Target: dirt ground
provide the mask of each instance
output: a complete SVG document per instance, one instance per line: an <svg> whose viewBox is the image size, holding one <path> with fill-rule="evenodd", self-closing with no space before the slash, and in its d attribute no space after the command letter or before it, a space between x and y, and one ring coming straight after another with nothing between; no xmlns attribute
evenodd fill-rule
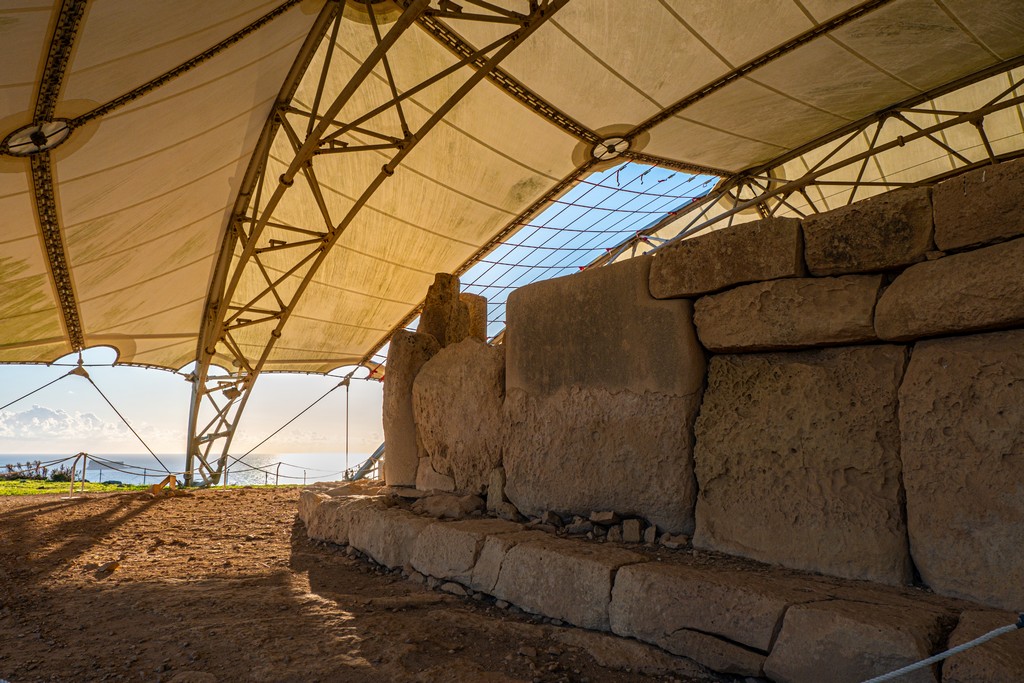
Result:
<svg viewBox="0 0 1024 683"><path fill-rule="evenodd" d="M94 494L71 500L55 495L0 498L0 679L16 683L32 681L168 681L202 683L213 681L328 681L579 682L672 681L702 683L727 680L639 643L568 627L557 627L489 603L436 592L346 555L342 548L311 543L295 514L299 489L253 489L202 491L175 498L150 498L145 494Z"/></svg>

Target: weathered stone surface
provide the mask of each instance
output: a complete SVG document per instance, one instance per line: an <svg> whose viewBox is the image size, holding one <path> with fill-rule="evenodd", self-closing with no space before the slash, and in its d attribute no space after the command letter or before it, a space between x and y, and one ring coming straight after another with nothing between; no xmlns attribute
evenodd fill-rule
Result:
<svg viewBox="0 0 1024 683"><path fill-rule="evenodd" d="M569 646L583 649L602 667L619 671L634 672L654 676L665 676L670 675L698 679L705 676L706 672L697 665L686 659L672 656L650 645L605 634L578 629L559 629L551 635L556 641Z"/></svg>
<svg viewBox="0 0 1024 683"><path fill-rule="evenodd" d="M950 179L937 185L933 190L935 241L940 250L955 250L1003 240L1024 234L1024 160L1016 160L982 168Z"/></svg>
<svg viewBox="0 0 1024 683"><path fill-rule="evenodd" d="M513 533L505 533L489 536L485 539L470 577L469 587L487 594L493 594L506 553L513 547L520 543L533 540L547 540L549 535L541 531L524 531Z"/></svg>
<svg viewBox="0 0 1024 683"><path fill-rule="evenodd" d="M482 342L487 342L487 301L486 297L479 295L467 293L461 293L459 297L461 302L467 307L469 319L469 337L474 338Z"/></svg>
<svg viewBox="0 0 1024 683"><path fill-rule="evenodd" d="M436 339L429 335L400 330L392 336L389 346L386 375L383 390L383 426L386 448L384 462L385 482L393 486L415 486L419 459L419 454L413 408L413 382L424 363L440 349Z"/></svg>
<svg viewBox="0 0 1024 683"><path fill-rule="evenodd" d="M413 408L419 439L435 471L454 480L456 490L479 493L486 487L490 472L501 462L502 420L505 380L504 350L470 338L444 348L423 365L413 384Z"/></svg>
<svg viewBox="0 0 1024 683"><path fill-rule="evenodd" d="M804 275L803 248L800 220L785 218L773 218L717 230L681 241L658 252L651 269L650 292L657 299L693 297L720 290L736 284Z"/></svg>
<svg viewBox="0 0 1024 683"><path fill-rule="evenodd" d="M609 630L608 611L614 574L621 566L646 561L645 556L625 550L555 539L545 539L517 544L506 552L493 593L496 597L509 601L527 611L559 619L577 626L598 630Z"/></svg>
<svg viewBox="0 0 1024 683"><path fill-rule="evenodd" d="M508 300L505 344L507 351L506 388L519 389L533 396L546 396L566 388L593 388L613 391L656 392L683 397L699 390L703 381L704 357L692 326L692 307L690 302L653 300L646 289L652 258L640 257L616 264L525 286L512 292Z"/></svg>
<svg viewBox="0 0 1024 683"><path fill-rule="evenodd" d="M442 493L425 497L418 500L412 506L412 511L441 519L460 519L484 508L484 502L480 497L473 495L466 495L460 496L446 493Z"/></svg>
<svg viewBox="0 0 1024 683"><path fill-rule="evenodd" d="M694 320L702 345L716 352L739 352L773 350L844 344L875 340L874 311L883 281L882 275L853 275L833 278L795 278L756 283L697 299L694 309Z"/></svg>
<svg viewBox="0 0 1024 683"><path fill-rule="evenodd" d="M1019 629L952 657L943 664L942 683L998 683L1024 680L1024 629ZM961 614L959 622L949 639L949 646L954 647L974 639L998 628L1018 622L1018 613L968 611Z"/></svg>
<svg viewBox="0 0 1024 683"><path fill-rule="evenodd" d="M622 524L623 534L623 541L626 543L639 543L641 539L641 524L640 520L634 519L624 520Z"/></svg>
<svg viewBox="0 0 1024 683"><path fill-rule="evenodd" d="M534 517L549 509L588 517L591 510L612 509L624 514L641 516L669 531L691 533L693 528L693 508L696 495L693 468L691 426L699 405L699 395L681 397L663 394L569 388L547 397L534 398L519 390L509 391L504 407L507 426L503 460L507 476L506 495L523 513Z"/></svg>
<svg viewBox="0 0 1024 683"><path fill-rule="evenodd" d="M430 457L424 456L419 458L419 464L416 476L416 489L423 492L440 491L447 492L451 492L455 491L455 482L452 477L440 474L433 467Z"/></svg>
<svg viewBox="0 0 1024 683"><path fill-rule="evenodd" d="M786 353L715 356L711 362L708 386L696 425L696 472L699 483L695 547L712 549L789 567L892 584L904 584L912 578L901 504L897 393L907 353L901 346L866 346Z"/></svg>
<svg viewBox="0 0 1024 683"><path fill-rule="evenodd" d="M804 249L808 270L815 275L833 275L894 269L924 260L925 253L933 249L932 205L929 188L914 188L893 191L824 213L811 215L803 219Z"/></svg>
<svg viewBox="0 0 1024 683"><path fill-rule="evenodd" d="M687 657L717 672L737 675L758 677L762 674L766 655L737 645L710 635L686 629L679 629L664 636L660 645L668 651Z"/></svg>
<svg viewBox="0 0 1024 683"><path fill-rule="evenodd" d="M521 514L516 506L510 502L504 501L505 502L498 503L494 510L495 514L502 519L515 522L521 521L525 518Z"/></svg>
<svg viewBox="0 0 1024 683"><path fill-rule="evenodd" d="M358 550L367 554L381 564L391 568L401 568L411 560L415 541L422 531L435 522L398 508L381 509L376 507L367 506L352 510L349 520L349 544Z"/></svg>
<svg viewBox="0 0 1024 683"><path fill-rule="evenodd" d="M308 538L340 544L349 543L351 520L355 513L362 510L384 510L387 506L387 501L379 497L373 496L353 496L338 498L328 498L320 502L310 513L306 524Z"/></svg>
<svg viewBox="0 0 1024 683"><path fill-rule="evenodd" d="M822 594L799 584L791 584L759 574L733 570L708 569L678 564L652 563L622 567L617 574L610 607L611 630L616 634L636 638L659 645L676 654L694 656L689 653L672 647L672 634L681 629L718 636L750 648L765 652L770 649L775 632L787 606L820 598Z"/></svg>
<svg viewBox="0 0 1024 683"><path fill-rule="evenodd" d="M330 499L330 496L310 490L305 490L300 493L298 504L298 517L308 527L312 514L322 502Z"/></svg>
<svg viewBox="0 0 1024 683"><path fill-rule="evenodd" d="M916 345L900 393L901 448L911 552L923 579L935 592L962 597L1005 609L1024 609L1024 564L1016 560L1024 543L1024 389L1024 330L922 342Z"/></svg>
<svg viewBox="0 0 1024 683"><path fill-rule="evenodd" d="M891 340L906 340L924 337L1024 325L1024 249L1024 238L915 265L900 274L881 296L876 308L875 328L880 338Z"/></svg>
<svg viewBox="0 0 1024 683"><path fill-rule="evenodd" d="M619 515L613 511L592 511L589 517L590 521L595 524L607 525L613 525L619 523L620 519Z"/></svg>
<svg viewBox="0 0 1024 683"><path fill-rule="evenodd" d="M837 683L857 683L927 658L939 650L953 619L951 613L923 608L915 609L837 600L794 606L787 611L781 631L764 668L767 676L779 683L803 683L809 681L827 681ZM938 679L934 669L926 668L906 675L899 680L909 683L935 683Z"/></svg>
<svg viewBox="0 0 1024 683"><path fill-rule="evenodd" d="M500 520L486 519L433 524L424 529L415 542L411 560L412 566L421 573L441 579L456 581L470 586L472 572L488 535L492 535L522 531L523 526Z"/></svg>
<svg viewBox="0 0 1024 683"><path fill-rule="evenodd" d="M418 332L432 335L438 342L441 348L457 343L470 336L470 317L468 305L461 300L459 278L451 274L437 273L434 282L429 288L420 317Z"/></svg>
<svg viewBox="0 0 1024 683"><path fill-rule="evenodd" d="M506 483L506 478L504 468L498 467L490 471L488 479L486 506L489 511L493 511L502 503L507 501L504 491Z"/></svg>

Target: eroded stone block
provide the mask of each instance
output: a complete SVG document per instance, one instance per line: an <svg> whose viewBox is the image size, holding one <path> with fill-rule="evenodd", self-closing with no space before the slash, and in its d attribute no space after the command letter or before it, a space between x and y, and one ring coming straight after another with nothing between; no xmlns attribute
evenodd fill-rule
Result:
<svg viewBox="0 0 1024 683"><path fill-rule="evenodd" d="M349 522L349 544L372 557L379 563L391 568L402 567L411 560L415 542L420 533L435 521L431 519L423 518L404 510L396 508L383 509L372 507L366 507L351 511Z"/></svg>
<svg viewBox="0 0 1024 683"><path fill-rule="evenodd" d="M891 340L907 340L925 337L1024 325L1024 238L915 265L900 274L882 295L876 308L875 328L880 338Z"/></svg>
<svg viewBox="0 0 1024 683"><path fill-rule="evenodd" d="M556 539L522 542L509 549L505 555L493 594L530 612L556 618L580 627L609 631L608 611L614 574L621 566L647 561L645 556L625 550Z"/></svg>
<svg viewBox="0 0 1024 683"><path fill-rule="evenodd" d="M1004 240L1024 234L1024 160L1016 160L981 168L950 179L939 184L933 190L935 241L940 250L956 250Z"/></svg>
<svg viewBox="0 0 1024 683"><path fill-rule="evenodd" d="M833 278L794 278L755 283L698 299L695 303L694 320L700 340L705 347L715 352L739 352L789 349L870 341L877 339L874 330L874 309L881 289L883 277L879 275L853 275Z"/></svg>
<svg viewBox="0 0 1024 683"><path fill-rule="evenodd" d="M392 486L415 486L419 455L413 408L413 382L424 363L440 350L437 340L431 335L400 330L395 333L390 340L383 392L383 427L386 448L384 462L385 481Z"/></svg>
<svg viewBox="0 0 1024 683"><path fill-rule="evenodd" d="M891 584L905 584L911 577L901 499L897 391L903 372L907 350L899 346L866 346L786 353L714 356L711 362L708 386L696 425L695 471L699 484L694 545L794 568Z"/></svg>
<svg viewBox="0 0 1024 683"><path fill-rule="evenodd" d="M307 522L307 534L309 538L339 544L347 544L350 540L350 532L352 516L362 511L379 511L387 508L387 502L382 498L375 496L352 496L340 498L329 498L320 502L312 511Z"/></svg>
<svg viewBox="0 0 1024 683"><path fill-rule="evenodd" d="M1019 629L952 657L944 663L942 671L942 683L1000 683L1006 681L1024 681L1024 629ZM961 614L959 622L949 639L949 646L954 647L979 637L995 629L1015 623L1018 618L1018 613L978 611L968 611Z"/></svg>
<svg viewBox="0 0 1024 683"><path fill-rule="evenodd" d="M485 540L470 578L469 586L475 590L491 595L497 583L503 561L508 550L520 543L533 540L550 540L550 535L542 531L522 531L514 533L506 533L488 536Z"/></svg>
<svg viewBox="0 0 1024 683"><path fill-rule="evenodd" d="M492 347L471 337L444 348L423 365L413 384L413 402L415 421L420 442L435 471L454 480L455 490L479 493L486 488L490 471L501 463L501 442L503 435L502 411L505 389L505 356L503 347Z"/></svg>
<svg viewBox="0 0 1024 683"><path fill-rule="evenodd" d="M1024 363L1024 330L922 342L916 345L900 393L900 414L903 468L911 551L922 578L934 591L1008 609L1024 608L1024 564L1009 559L1019 556L1024 540Z"/></svg>
<svg viewBox="0 0 1024 683"><path fill-rule="evenodd" d="M298 504L298 516L308 528L310 519L313 513L322 502L330 499L330 496L310 490L303 490L300 494Z"/></svg>
<svg viewBox="0 0 1024 683"><path fill-rule="evenodd" d="M826 681L837 683L856 683L884 674L929 657L938 651L955 617L949 613L922 607L915 610L906 608L837 600L794 606L787 611L781 631L764 668L767 676L780 683L803 683L807 681ZM899 680L911 683L936 683L938 679L934 668L926 668L905 675Z"/></svg>
<svg viewBox="0 0 1024 683"><path fill-rule="evenodd" d="M681 629L717 636L764 653L769 650L781 619L788 606L821 598L822 593L810 589L795 581L790 584L751 572L705 569L684 565L652 562L622 567L616 575L610 610L611 630L617 634L657 644L676 654L687 656L692 654L673 646L672 634Z"/></svg>
<svg viewBox="0 0 1024 683"><path fill-rule="evenodd" d="M894 269L924 260L926 252L934 249L931 200L929 188L899 189L821 214L815 214L803 219L804 247L808 270L815 275L835 275Z"/></svg>
<svg viewBox="0 0 1024 683"><path fill-rule="evenodd" d="M494 519L480 519L434 524L424 529L417 539L414 546L411 561L413 567L422 573L440 579L452 580L467 585L471 584L471 576L487 536L522 531L522 525Z"/></svg>
<svg viewBox="0 0 1024 683"><path fill-rule="evenodd" d="M460 299L460 282L458 277L444 273L437 273L434 282L428 289L420 317L418 332L429 334L437 340L441 348L457 343L470 336L470 318L469 307Z"/></svg>
<svg viewBox="0 0 1024 683"><path fill-rule="evenodd" d="M446 492L451 492L455 491L456 486L453 478L439 473L434 469L431 460L428 456L420 456L416 477L416 488L418 491L429 492L437 491Z"/></svg>
<svg viewBox="0 0 1024 683"><path fill-rule="evenodd" d="M507 428L503 459L507 477L506 494L522 513L535 517L548 510L588 517L592 510L612 509L626 515L644 517L661 528L678 533L692 533L695 486L690 428L699 406L699 395L678 397L664 394L570 388L537 399L520 390L510 390L504 406Z"/></svg>
<svg viewBox="0 0 1024 683"><path fill-rule="evenodd" d="M681 532L692 526L693 483L690 428L703 382L704 356L692 326L689 301L655 301L646 289L652 259L644 257L528 286L512 292L508 305L504 464L508 481L505 495L525 514L536 516L548 509L587 517L592 510L610 509L647 518L665 528Z"/></svg>
<svg viewBox="0 0 1024 683"><path fill-rule="evenodd" d="M651 269L650 292L657 299L693 297L720 290L737 284L804 275L803 242L799 220L787 218L773 218L712 231L679 242L658 252Z"/></svg>

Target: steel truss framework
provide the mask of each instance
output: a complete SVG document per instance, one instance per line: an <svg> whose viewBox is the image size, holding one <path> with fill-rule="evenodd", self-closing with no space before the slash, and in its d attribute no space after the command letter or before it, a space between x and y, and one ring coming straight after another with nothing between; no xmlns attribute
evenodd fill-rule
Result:
<svg viewBox="0 0 1024 683"><path fill-rule="evenodd" d="M863 119L770 162L723 179L713 191L693 204L685 213L669 216L642 233L628 240L593 265L608 263L629 252L656 250L707 229L734 225L741 213L755 211L759 219L785 214L800 217L850 204L863 197L857 191L863 188L879 188L884 191L929 185L978 167L1024 156L1024 143L1011 150L997 155L985 127L985 118L1015 108L1024 128L1024 78L1011 79L1011 71L1024 65L1024 58L1017 58L924 94ZM909 145L929 148L936 157L947 157L949 170L911 182L881 178L868 181L870 164L889 151ZM993 77L1005 77L1006 86L981 106L968 110L937 109L925 103ZM780 172L785 164L813 151L830 149L802 175L787 179ZM976 138L980 154L954 149L944 138L955 131L963 131ZM674 236L651 250L646 237L665 232L669 226ZM853 145L858 139L868 142L863 149ZM828 207L818 205L826 196L831 203ZM935 121L930 125L921 125L926 120Z"/></svg>
<svg viewBox="0 0 1024 683"><path fill-rule="evenodd" d="M529 0L528 11L520 14L481 0L464 0L460 6L445 0L402 0L403 13L385 31L376 18L372 0L362 1L376 38L376 45L331 103L321 101L345 2L329 2L300 53L270 117L236 203L233 223L223 246L207 305L194 373L186 469L186 483L217 484L228 462L228 451L239 420L256 381L297 304L334 245L368 201L439 122L529 36L569 0ZM510 32L488 46L468 51L453 64L399 93L388 54L409 30L420 30L416 23L427 20L441 26L452 19L507 24ZM343 217L331 214L317 177L316 156L323 154L378 154L383 151L390 157ZM323 229L290 225L275 219L275 210L300 173L323 218ZM407 99L456 73L469 74L459 87L415 130L409 127L402 105ZM290 103L296 87L326 32L331 33L312 106L306 110ZM367 112L353 112L347 106L378 66L384 68L392 98ZM266 168L270 145L282 133L294 152L286 171L277 178L267 177ZM398 138L372 129L371 119L392 111L401 123L404 137ZM290 261L282 276L272 276L262 255L271 252ZM255 274L262 280L263 287L254 297L241 293L243 276ZM261 338L259 353L252 353L235 338L237 329ZM341 144L341 138L351 131L376 140L370 144ZM291 234L291 240L270 239L267 227ZM285 282L297 278L298 286Z"/></svg>

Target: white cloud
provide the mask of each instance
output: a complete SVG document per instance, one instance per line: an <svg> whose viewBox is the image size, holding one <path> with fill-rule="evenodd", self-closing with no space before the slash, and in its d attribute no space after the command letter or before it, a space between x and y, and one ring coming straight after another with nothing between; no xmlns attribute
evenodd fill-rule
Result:
<svg viewBox="0 0 1024 683"><path fill-rule="evenodd" d="M25 439L58 439L63 440L105 438L119 439L131 434L124 425L106 421L91 412L71 412L34 405L29 409L20 412L10 411L0 412L0 438Z"/></svg>

